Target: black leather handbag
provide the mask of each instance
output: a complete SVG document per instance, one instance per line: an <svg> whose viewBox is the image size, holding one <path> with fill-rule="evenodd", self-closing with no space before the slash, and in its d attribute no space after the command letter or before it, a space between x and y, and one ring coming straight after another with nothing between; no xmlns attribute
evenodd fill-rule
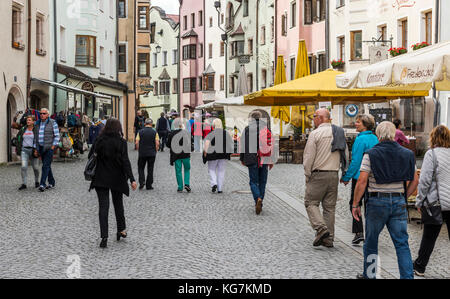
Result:
<svg viewBox="0 0 450 299"><path fill-rule="evenodd" d="M437 175L437 170L438 162L433 148L432 151L434 163L433 179L436 183L437 188L438 200L430 204L428 198L424 198L424 203L421 208L422 220L422 224L437 225L442 225L443 223L442 211L439 199L439 191Z"/></svg>
<svg viewBox="0 0 450 299"><path fill-rule="evenodd" d="M92 181L95 175L97 164L97 155L94 151L94 153L89 159L86 165L84 173L85 179L87 181Z"/></svg>

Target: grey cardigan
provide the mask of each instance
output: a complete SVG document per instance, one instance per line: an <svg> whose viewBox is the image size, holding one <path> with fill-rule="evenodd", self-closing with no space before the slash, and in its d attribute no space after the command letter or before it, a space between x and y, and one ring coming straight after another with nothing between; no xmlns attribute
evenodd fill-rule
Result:
<svg viewBox="0 0 450 299"><path fill-rule="evenodd" d="M420 175L418 190L418 194L416 198L416 207L421 207L426 196L431 204L439 199L443 211L450 211L450 148L434 148L438 166L437 169L437 179L439 183L438 188L436 182L433 178L434 166L435 162L433 158L432 150L429 150L425 155ZM439 197L438 194L438 190L439 189Z"/></svg>

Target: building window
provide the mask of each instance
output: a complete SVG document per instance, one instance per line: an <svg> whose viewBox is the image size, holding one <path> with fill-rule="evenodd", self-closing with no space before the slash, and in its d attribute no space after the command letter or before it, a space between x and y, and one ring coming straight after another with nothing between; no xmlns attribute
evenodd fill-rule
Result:
<svg viewBox="0 0 450 299"><path fill-rule="evenodd" d="M190 44L192 45L187 45L183 46L183 60L196 59L196 45L194 44Z"/></svg>
<svg viewBox="0 0 450 299"><path fill-rule="evenodd" d="M253 39L248 39L248 53L249 55L253 55Z"/></svg>
<svg viewBox="0 0 450 299"><path fill-rule="evenodd" d="M185 93L196 92L196 86L197 82L196 78L187 78L183 79L183 92Z"/></svg>
<svg viewBox="0 0 450 299"><path fill-rule="evenodd" d="M328 64L326 60L326 56L323 52L322 54L319 54L318 57L319 68L319 72L321 72L327 69L328 68Z"/></svg>
<svg viewBox="0 0 450 299"><path fill-rule="evenodd" d="M338 37L338 46L337 51L338 49L337 57L343 61L345 61L345 38L343 35L342 37Z"/></svg>
<svg viewBox="0 0 450 299"><path fill-rule="evenodd" d="M173 79L173 92L174 94L178 94L178 86L179 88L178 83L178 79Z"/></svg>
<svg viewBox="0 0 450 299"><path fill-rule="evenodd" d="M201 91L203 90L203 77L201 76L198 77L199 85L198 90Z"/></svg>
<svg viewBox="0 0 450 299"><path fill-rule="evenodd" d="M204 90L209 91L214 91L215 89L215 75L211 74L213 75L206 75L204 79L205 79L205 83Z"/></svg>
<svg viewBox="0 0 450 299"><path fill-rule="evenodd" d="M160 95L170 95L170 81L162 81L164 82L160 82L160 89L159 91Z"/></svg>
<svg viewBox="0 0 450 299"><path fill-rule="evenodd" d="M22 31L23 23L23 17L22 8L17 7L13 6L12 11L12 46L15 48L22 49L24 48Z"/></svg>
<svg viewBox="0 0 450 299"><path fill-rule="evenodd" d="M326 5L325 0L316 0L315 15L315 21L318 22L325 20L326 16Z"/></svg>
<svg viewBox="0 0 450 299"><path fill-rule="evenodd" d="M192 13L191 16L191 24L192 28L195 28L195 13Z"/></svg>
<svg viewBox="0 0 450 299"><path fill-rule="evenodd" d="M232 57L244 55L244 41L234 41L232 44Z"/></svg>
<svg viewBox="0 0 450 299"><path fill-rule="evenodd" d="M362 31L352 31L351 34L351 60L358 60L362 59Z"/></svg>
<svg viewBox="0 0 450 299"><path fill-rule="evenodd" d="M41 55L45 54L44 35L44 20L43 16L38 15L36 18L36 53Z"/></svg>
<svg viewBox="0 0 450 299"><path fill-rule="evenodd" d="M126 6L126 0L118 0L118 17L121 18L125 18L127 17Z"/></svg>
<svg viewBox="0 0 450 299"><path fill-rule="evenodd" d="M96 37L92 36L85 36L77 35L76 38L77 42L76 47L76 51L75 64L78 66L83 66L96 67Z"/></svg>
<svg viewBox="0 0 450 299"><path fill-rule="evenodd" d="M199 46L199 56L197 57L202 58L204 54L203 55L204 49L203 43L200 43Z"/></svg>
<svg viewBox="0 0 450 299"><path fill-rule="evenodd" d="M248 0L243 0L243 17L247 17L249 14L249 5Z"/></svg>
<svg viewBox="0 0 450 299"><path fill-rule="evenodd" d="M275 36L275 25L274 16L272 16L271 19L271 40L273 43Z"/></svg>
<svg viewBox="0 0 450 299"><path fill-rule="evenodd" d="M60 51L60 61L62 62L66 62L66 30L64 27L60 26L60 47L59 45Z"/></svg>
<svg viewBox="0 0 450 299"><path fill-rule="evenodd" d="M262 69L261 78L261 88L263 89L267 87L267 71L266 69Z"/></svg>
<svg viewBox="0 0 450 299"><path fill-rule="evenodd" d="M252 93L253 91L253 73L252 75L251 73L247 75L247 84L249 93Z"/></svg>
<svg viewBox="0 0 450 299"><path fill-rule="evenodd" d="M266 41L266 27L264 26L262 26L261 31L261 45L265 45Z"/></svg>
<svg viewBox="0 0 450 299"><path fill-rule="evenodd" d="M115 19L114 18L115 13L114 15L115 6L114 8L116 2L113 0L109 0L109 6L110 18L111 18Z"/></svg>
<svg viewBox="0 0 450 299"><path fill-rule="evenodd" d="M154 81L154 96L158 96L159 94L159 90L158 81Z"/></svg>
<svg viewBox="0 0 450 299"><path fill-rule="evenodd" d="M127 56L126 45L119 45L118 50L118 58L119 64L118 68L119 72L127 72Z"/></svg>
<svg viewBox="0 0 450 299"><path fill-rule="evenodd" d="M387 40L387 25L382 25L378 27L378 32L379 36L383 41Z"/></svg>
<svg viewBox="0 0 450 299"><path fill-rule="evenodd" d="M336 8L337 8L341 7L345 5L345 0L336 0Z"/></svg>
<svg viewBox="0 0 450 299"><path fill-rule="evenodd" d="M158 65L157 61L158 57L157 53L153 53L153 68L156 68Z"/></svg>
<svg viewBox="0 0 450 299"><path fill-rule="evenodd" d="M225 23L224 22L224 15L222 12L221 17L221 24Z"/></svg>
<svg viewBox="0 0 450 299"><path fill-rule="evenodd" d="M287 14L283 14L281 18L281 35L283 36L287 36Z"/></svg>
<svg viewBox="0 0 450 299"><path fill-rule="evenodd" d="M223 91L224 89L224 75L221 75L220 78L220 90Z"/></svg>
<svg viewBox="0 0 450 299"><path fill-rule="evenodd" d="M149 53L139 53L138 56L138 76L141 77L149 77Z"/></svg>
<svg viewBox="0 0 450 299"><path fill-rule="evenodd" d="M208 56L210 60L213 56L213 45L211 42L208 46Z"/></svg>
<svg viewBox="0 0 450 299"><path fill-rule="evenodd" d="M151 23L150 26L150 44L155 43L155 39L156 27L156 23Z"/></svg>
<svg viewBox="0 0 450 299"><path fill-rule="evenodd" d="M225 44L222 40L221 42L220 47L220 56L222 57L224 56L225 48Z"/></svg>
<svg viewBox="0 0 450 299"><path fill-rule="evenodd" d="M234 93L235 91L235 80L234 76L230 76L229 85L229 91L230 93Z"/></svg>
<svg viewBox="0 0 450 299"><path fill-rule="evenodd" d="M162 57L163 61L163 66L167 66L168 64L168 53L167 51L163 51L163 57L162 55L163 59Z"/></svg>
<svg viewBox="0 0 450 299"><path fill-rule="evenodd" d="M147 30L149 29L148 14L148 7L146 6L140 6L138 12L139 10L139 29L142 30Z"/></svg>
<svg viewBox="0 0 450 299"><path fill-rule="evenodd" d="M173 51L172 49L172 63L173 65L178 64L178 49L174 49Z"/></svg>
<svg viewBox="0 0 450 299"><path fill-rule="evenodd" d="M199 11L198 16L198 23L199 25L198 24L199 27L203 26L203 11Z"/></svg>
<svg viewBox="0 0 450 299"><path fill-rule="evenodd" d="M313 22L313 0L305 0L304 5L304 15L305 13L304 19L304 23L307 24L312 24Z"/></svg>
<svg viewBox="0 0 450 299"><path fill-rule="evenodd" d="M296 27L297 17L297 6L296 1L295 1L291 3L291 22L290 27L292 28Z"/></svg>
<svg viewBox="0 0 450 299"><path fill-rule="evenodd" d="M295 78L296 65L295 62L295 57L292 57L290 60L290 80L294 80Z"/></svg>
<svg viewBox="0 0 450 299"><path fill-rule="evenodd" d="M408 23L407 19L405 19L399 21L399 34L401 38L400 40L401 42L401 46L408 50Z"/></svg>
<svg viewBox="0 0 450 299"><path fill-rule="evenodd" d="M183 29L186 30L187 30L187 16L183 16Z"/></svg>
<svg viewBox="0 0 450 299"><path fill-rule="evenodd" d="M105 62L104 47L100 47L100 73L101 75L105 75Z"/></svg>
<svg viewBox="0 0 450 299"><path fill-rule="evenodd" d="M314 57L313 55L308 57L310 68L310 74L315 74L316 72L316 62L315 55Z"/></svg>
<svg viewBox="0 0 450 299"><path fill-rule="evenodd" d="M115 69L116 69L114 65L114 55L113 51L110 51L110 53L109 58L110 56L109 63L109 73L111 78L114 78L115 73Z"/></svg>
<svg viewBox="0 0 450 299"><path fill-rule="evenodd" d="M213 17L210 17L209 20L209 27L212 28L213 26Z"/></svg>
<svg viewBox="0 0 450 299"><path fill-rule="evenodd" d="M425 35L425 41L429 44L431 45L432 43L432 13L431 11L424 14Z"/></svg>

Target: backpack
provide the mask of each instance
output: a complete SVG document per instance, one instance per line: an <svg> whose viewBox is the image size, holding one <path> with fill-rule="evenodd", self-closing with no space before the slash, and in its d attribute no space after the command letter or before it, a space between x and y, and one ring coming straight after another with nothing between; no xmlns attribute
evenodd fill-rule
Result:
<svg viewBox="0 0 450 299"><path fill-rule="evenodd" d="M65 136L61 137L62 149L66 151L69 151L72 147L72 143L71 138L67 135L63 135Z"/></svg>
<svg viewBox="0 0 450 299"><path fill-rule="evenodd" d="M272 134L270 130L266 127L265 127L259 131L259 140L258 159L258 163L260 167L264 164L273 164L273 162L271 158L273 151L273 143Z"/></svg>

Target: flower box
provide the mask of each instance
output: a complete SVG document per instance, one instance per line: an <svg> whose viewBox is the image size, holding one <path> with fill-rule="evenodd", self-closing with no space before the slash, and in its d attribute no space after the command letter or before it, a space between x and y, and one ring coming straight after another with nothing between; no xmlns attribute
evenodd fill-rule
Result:
<svg viewBox="0 0 450 299"><path fill-rule="evenodd" d="M394 57L407 53L407 49L403 47L398 47L400 48L391 48L387 51L389 51L391 56Z"/></svg>
<svg viewBox="0 0 450 299"><path fill-rule="evenodd" d="M332 67L336 69L340 69L344 67L345 63L342 59L338 59L340 60L335 60L331 61L331 63Z"/></svg>
<svg viewBox="0 0 450 299"><path fill-rule="evenodd" d="M412 47L414 51L428 46L431 45L426 42L421 42L423 43L417 43L411 46Z"/></svg>

